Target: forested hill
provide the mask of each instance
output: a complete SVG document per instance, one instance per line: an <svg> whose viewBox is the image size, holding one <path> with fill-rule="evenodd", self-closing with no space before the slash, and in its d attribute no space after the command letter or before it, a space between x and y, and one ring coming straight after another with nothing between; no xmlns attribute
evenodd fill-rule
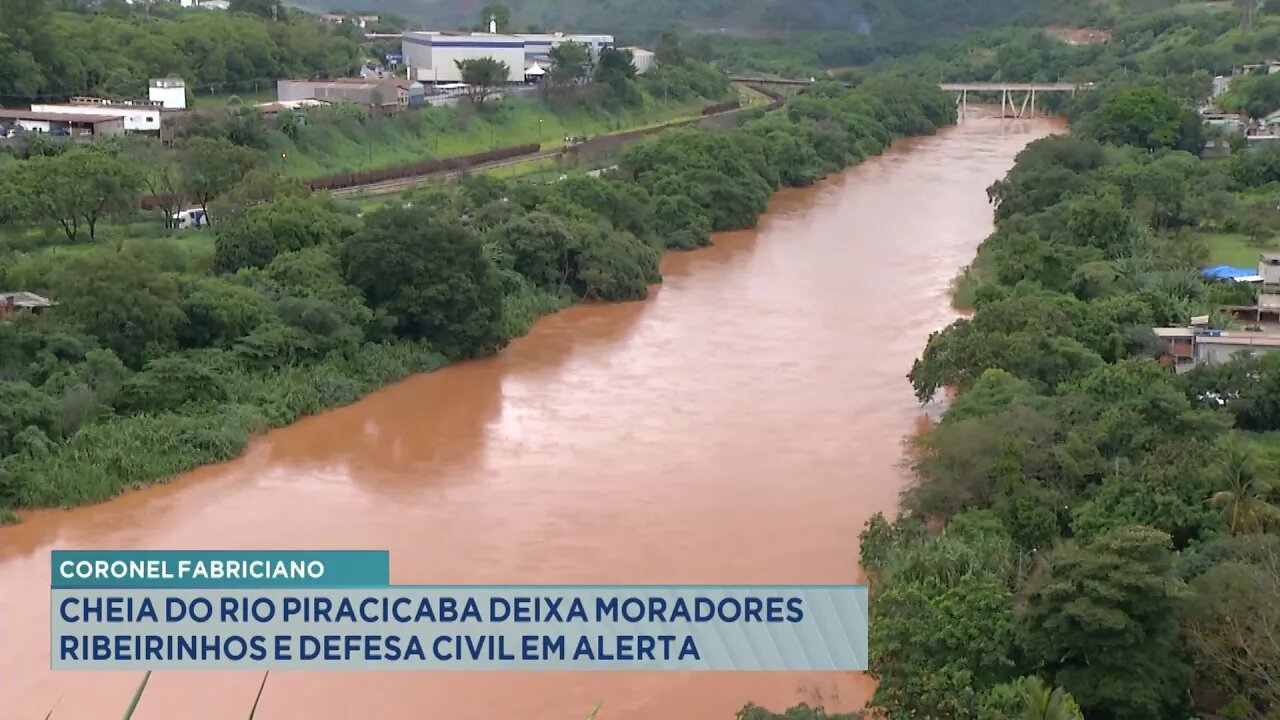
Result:
<svg viewBox="0 0 1280 720"><path fill-rule="evenodd" d="M146 11L117 2L93 5L45 0L0 0L0 103L83 94L128 98L145 96L149 77L183 76L189 86L202 92L239 91L291 75L346 75L358 65L359 47L353 38L316 21L310 14L287 11L267 0L233 0L231 12L183 9L176 3L157 3Z"/></svg>
<svg viewBox="0 0 1280 720"><path fill-rule="evenodd" d="M542 28L559 27L577 30L607 30L620 33L644 35L672 27L756 33L795 30L840 30L862 33L872 37L907 33L949 33L972 28L994 27L1019 22L1051 20L1056 15L1077 14L1092 3L1088 0L599 0L508 0L514 26L519 30L531 25ZM418 21L445 26L474 24L486 3L482 0L362 0L364 8L393 12ZM321 9L332 0L297 0L300 5Z"/></svg>

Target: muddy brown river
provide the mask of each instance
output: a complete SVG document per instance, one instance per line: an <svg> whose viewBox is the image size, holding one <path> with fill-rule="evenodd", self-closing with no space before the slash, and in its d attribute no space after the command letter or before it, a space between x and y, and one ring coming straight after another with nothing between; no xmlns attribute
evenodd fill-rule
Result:
<svg viewBox="0 0 1280 720"><path fill-rule="evenodd" d="M408 379L343 409L313 417L257 440L242 458L89 508L28 514L21 525L0 529L0 718L120 718L140 678L140 673L53 673L49 669L49 551L56 548L390 549L393 583L798 583L859 582L857 535L869 515L892 510L905 478L902 443L923 417L905 375L931 331L950 323L949 283L993 225L984 189L1007 170L1024 144L1062 128L1056 121L977 120L899 145L882 156L810 188L778 193L757 230L717 235L713 247L664 259L665 282L646 302L577 308L546 318L499 356ZM872 683L861 674L651 673L280 673L269 676L258 719L445 718L452 720L581 720L602 700L599 720L729 719L748 699L778 709L802 701L844 711L862 707ZM135 720L242 719L249 715L260 673L157 672L138 708Z"/></svg>

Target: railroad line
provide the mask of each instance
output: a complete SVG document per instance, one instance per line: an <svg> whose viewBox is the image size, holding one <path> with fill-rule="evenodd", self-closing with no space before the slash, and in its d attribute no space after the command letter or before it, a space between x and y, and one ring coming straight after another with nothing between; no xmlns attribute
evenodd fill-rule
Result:
<svg viewBox="0 0 1280 720"><path fill-rule="evenodd" d="M426 173L330 189L334 195L378 195L412 187L426 182L451 179L472 172L487 171L529 162L558 158L568 154L606 145L624 146L641 139L668 130L701 123L711 119L727 116L751 107L751 105L721 103L704 109L704 115L670 122L651 127L598 136L582 144L481 162L462 168L449 168ZM745 84L748 88L770 99L765 110L774 110L785 104L785 97L767 87L753 84Z"/></svg>

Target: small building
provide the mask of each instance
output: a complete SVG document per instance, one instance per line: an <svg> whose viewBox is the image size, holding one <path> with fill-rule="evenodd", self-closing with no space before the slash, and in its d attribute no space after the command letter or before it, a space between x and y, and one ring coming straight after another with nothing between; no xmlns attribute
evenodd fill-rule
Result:
<svg viewBox="0 0 1280 720"><path fill-rule="evenodd" d="M277 118L280 112L287 110L303 110L307 108L327 105L331 103L326 101L313 99L303 99L305 100L287 101L277 101L258 104L257 108L267 120L273 120Z"/></svg>
<svg viewBox="0 0 1280 720"><path fill-rule="evenodd" d="M1280 253L1264 253L1260 254L1259 271L1263 285L1280 285Z"/></svg>
<svg viewBox="0 0 1280 720"><path fill-rule="evenodd" d="M1173 368L1175 372L1182 373L1199 366L1220 364L1233 360L1241 354L1256 355L1280 350L1280 332L1263 330L1243 331L1212 330L1203 325L1194 325L1184 328L1152 328L1159 342L1157 357L1162 365ZM1199 318L1207 322L1208 318Z"/></svg>
<svg viewBox="0 0 1280 720"><path fill-rule="evenodd" d="M123 134L125 130L125 118L119 115L104 113L97 114L52 112L44 111L0 110L0 127L6 132L0 132L0 137L17 131L38 132L80 140L87 141L95 138Z"/></svg>
<svg viewBox="0 0 1280 720"><path fill-rule="evenodd" d="M160 135L166 114L183 110L166 110L161 102L145 101L111 101L98 98L74 97L66 104L32 104L31 111L36 112L100 117L105 116L122 117L124 121L124 131Z"/></svg>
<svg viewBox="0 0 1280 720"><path fill-rule="evenodd" d="M525 40L516 36L484 33L468 34L453 34L434 32L407 32L402 35L402 56L405 63L410 69L409 77L424 83L440 84L461 82L463 78L457 64L464 61L485 58L492 58L508 66L508 83L523 83L526 65Z"/></svg>
<svg viewBox="0 0 1280 720"><path fill-rule="evenodd" d="M187 101L185 81L180 78L160 78L150 80L148 97L150 102L157 103L164 109L187 109Z"/></svg>
<svg viewBox="0 0 1280 720"><path fill-rule="evenodd" d="M401 78L347 78L321 81L305 80L279 80L277 84L278 103L286 103L313 100L332 102L348 101L362 105L374 114L390 114L421 104L425 95L425 88L422 83Z"/></svg>
<svg viewBox="0 0 1280 720"><path fill-rule="evenodd" d="M652 68L656 65L656 56L654 52L638 47L630 47L622 49L632 52L633 64L638 74L643 74Z"/></svg>
<svg viewBox="0 0 1280 720"><path fill-rule="evenodd" d="M29 312L33 314L39 314L48 308L53 307L56 303L42 296L28 292L18 291L16 292L0 292L0 321L4 321L20 312Z"/></svg>

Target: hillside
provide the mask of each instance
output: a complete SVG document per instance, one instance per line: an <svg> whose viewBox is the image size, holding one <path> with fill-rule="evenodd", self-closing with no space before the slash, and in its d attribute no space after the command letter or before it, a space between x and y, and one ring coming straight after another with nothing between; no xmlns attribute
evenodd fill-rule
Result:
<svg viewBox="0 0 1280 720"><path fill-rule="evenodd" d="M1030 21L1074 11L1092 4L1087 0L1056 2L1049 0L973 0L965 3L952 0L632 0L509 0L514 27L562 28L611 31L621 34L647 36L661 29L673 28L755 34L791 30L838 30L856 32L873 37L911 32L944 33ZM423 23L446 27L477 24L481 8L488 4L482 0L361 0L362 6L375 11L393 12ZM332 0L300 0L297 4L315 9L327 9Z"/></svg>

